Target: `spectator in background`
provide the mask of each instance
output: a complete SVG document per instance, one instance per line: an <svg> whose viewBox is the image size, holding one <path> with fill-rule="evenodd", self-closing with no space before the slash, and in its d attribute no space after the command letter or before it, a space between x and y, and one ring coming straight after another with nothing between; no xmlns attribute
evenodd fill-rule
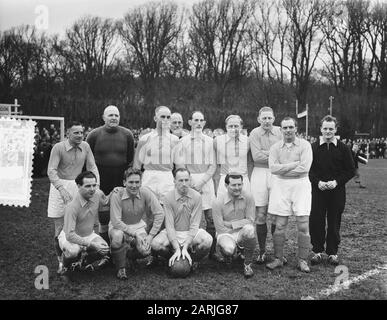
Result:
<svg viewBox="0 0 387 320"><path fill-rule="evenodd" d="M355 174L354 179L355 183L359 184L359 187L362 188L367 188L361 183L360 176L360 175L358 163L366 164L368 163L366 155L360 151L358 144L355 143L352 148L352 156L354 161L355 169Z"/></svg>
<svg viewBox="0 0 387 320"><path fill-rule="evenodd" d="M177 136L179 139L183 137L186 133L183 129L183 119L181 114L176 112L171 114L171 118L170 129L171 133Z"/></svg>

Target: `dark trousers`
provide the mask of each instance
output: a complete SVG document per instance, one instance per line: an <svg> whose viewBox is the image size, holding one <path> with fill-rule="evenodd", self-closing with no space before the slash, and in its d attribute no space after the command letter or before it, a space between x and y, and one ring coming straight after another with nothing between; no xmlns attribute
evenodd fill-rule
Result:
<svg viewBox="0 0 387 320"><path fill-rule="evenodd" d="M97 165L98 168L100 176L100 189L107 195L116 187L122 187L123 185L123 174L126 169L126 166L122 167L108 167Z"/></svg>
<svg viewBox="0 0 387 320"><path fill-rule="evenodd" d="M329 255L336 255L337 253L340 242L340 229L342 213L343 213L345 205L346 197L345 187L342 187L327 191L322 191L316 188L312 188L312 204L309 222L310 233L313 252L317 253L324 252L325 244L326 242L326 248L325 252ZM326 220L327 222L327 231L326 228Z"/></svg>

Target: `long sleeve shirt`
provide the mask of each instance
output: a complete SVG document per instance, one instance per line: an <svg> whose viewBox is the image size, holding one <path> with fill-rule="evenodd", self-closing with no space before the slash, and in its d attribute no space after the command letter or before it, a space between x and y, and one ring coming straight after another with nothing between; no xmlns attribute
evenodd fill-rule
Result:
<svg viewBox="0 0 387 320"><path fill-rule="evenodd" d="M99 174L93 154L88 143L83 141L77 146L75 147L70 144L68 140L65 140L54 145L53 149L51 151L47 172L50 181L58 191L63 186L59 179L70 180L74 180L82 171L86 162L86 169L93 172L96 175L98 184L100 180Z"/></svg>
<svg viewBox="0 0 387 320"><path fill-rule="evenodd" d="M347 182L355 176L355 168L350 149L343 143L339 140L335 140L336 144L334 142L328 144L321 139L312 144L313 160L309 174L310 180L313 188L318 188L319 180L324 182L336 180L338 187L344 187Z"/></svg>
<svg viewBox="0 0 387 320"><path fill-rule="evenodd" d="M136 230L131 227L143 221L143 225L149 234L154 237L158 232L164 220L164 212L159 202L154 194L148 189L144 187L140 187L138 194L135 196L129 195L125 187L119 187L116 192L112 193L110 201L110 223L114 228L134 236Z"/></svg>
<svg viewBox="0 0 387 320"><path fill-rule="evenodd" d="M137 146L135 158L134 167L139 169L143 164L145 170L172 171L173 167L174 160L173 153L173 149L179 141L178 137L168 132L162 135L158 134L157 129L141 137L139 141Z"/></svg>
<svg viewBox="0 0 387 320"><path fill-rule="evenodd" d="M261 127L254 128L251 132L249 138L250 145L252 157L254 162L254 167L269 168L268 160L269 158L269 153L271 146L282 139L282 134L279 126L273 126L271 130L266 130Z"/></svg>
<svg viewBox="0 0 387 320"><path fill-rule="evenodd" d="M89 144L94 155L97 166L112 167L127 167L132 164L134 155L134 138L132 132L128 129L120 126L113 128L107 128L106 126L102 126L91 131L88 135L86 140Z"/></svg>
<svg viewBox="0 0 387 320"><path fill-rule="evenodd" d="M170 191L165 197L164 201L165 223L168 239L172 242L177 240L176 231L189 231L188 240L190 243L198 232L198 231L202 213L202 200L200 194L191 188L188 191L187 195L180 195L176 189Z"/></svg>
<svg viewBox="0 0 387 320"><path fill-rule="evenodd" d="M98 221L98 210L104 206L108 205L109 201L109 197L105 196L101 190L97 190L91 199L87 201L78 193L70 203L65 208L64 221L64 225L63 229L65 233L67 241L83 246L88 246L91 244L83 238L90 235L94 230L94 226Z"/></svg>
<svg viewBox="0 0 387 320"><path fill-rule="evenodd" d="M255 203L254 199L252 195L244 191L242 191L241 195L236 198L230 196L228 192L214 201L212 209L213 219L215 227L217 234L230 233L241 228L247 224L254 224L255 216ZM227 225L225 225L225 222L231 222Z"/></svg>
<svg viewBox="0 0 387 320"><path fill-rule="evenodd" d="M175 147L173 151L175 155L175 164L178 166L184 166L192 173L204 173L203 181L204 183L211 179L214 174L216 170L216 160L215 153L213 145L213 139L203 134L197 136L193 136L192 133L181 138L179 142Z"/></svg>
<svg viewBox="0 0 387 320"><path fill-rule="evenodd" d="M300 139L296 137L294 141L288 145L282 140L276 143L271 147L269 155L269 167L273 175L274 174L281 178L301 178L307 176L311 166L313 157L311 146L309 142L303 139Z"/></svg>
<svg viewBox="0 0 387 320"><path fill-rule="evenodd" d="M248 169L247 164L248 154L250 149L249 140L247 136L241 134L237 137L231 137L226 134L215 137L214 146L216 153L217 164L220 165L220 174L225 175L231 172L238 172L244 175L248 175Z"/></svg>

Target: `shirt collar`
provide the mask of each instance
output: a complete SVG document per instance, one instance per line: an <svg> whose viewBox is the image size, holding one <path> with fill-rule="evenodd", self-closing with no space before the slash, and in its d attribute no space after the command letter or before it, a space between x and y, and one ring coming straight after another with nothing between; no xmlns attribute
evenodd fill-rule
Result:
<svg viewBox="0 0 387 320"><path fill-rule="evenodd" d="M300 145L300 139L296 137L294 141L293 140L292 144L298 146ZM285 140L282 140L282 144L281 147L283 148L286 144Z"/></svg>
<svg viewBox="0 0 387 320"><path fill-rule="evenodd" d="M263 129L260 125L259 129L261 130L259 132L261 136L266 135L264 134L268 133L268 135L275 135L274 132L274 126L272 126L270 130L267 130Z"/></svg>
<svg viewBox="0 0 387 320"><path fill-rule="evenodd" d="M88 204L86 203L93 202L94 194L93 197L89 200L87 200L84 198L78 193L78 197L81 207L83 208Z"/></svg>
<svg viewBox="0 0 387 320"><path fill-rule="evenodd" d="M130 199L131 197L131 195L129 195L125 187L124 186L124 190L122 195L121 200ZM141 200L140 189L139 191L135 197L136 198Z"/></svg>
<svg viewBox="0 0 387 320"><path fill-rule="evenodd" d="M320 138L320 146L325 143L327 143L326 140L325 142L322 136L318 137ZM337 146L337 139L334 135L334 137L331 142L332 143L336 146Z"/></svg>
<svg viewBox="0 0 387 320"><path fill-rule="evenodd" d="M226 139L226 143L227 143L232 140L237 140L233 137L231 137L226 133L225 132ZM242 134L240 133L238 137L238 139L241 143L242 139Z"/></svg>
<svg viewBox="0 0 387 320"><path fill-rule="evenodd" d="M185 195L182 195L178 193L177 189L175 187L174 192L175 196L175 200L177 201L182 198L186 196L187 197L192 198L190 192L190 190L187 191L189 192Z"/></svg>
<svg viewBox="0 0 387 320"><path fill-rule="evenodd" d="M65 141L65 150L68 151L72 149L73 148L75 147L71 145L68 139L66 140ZM81 144L76 147L76 148L82 151L82 149Z"/></svg>
<svg viewBox="0 0 387 320"><path fill-rule="evenodd" d="M198 135L194 136L193 132L191 130L190 135L191 140L193 140L199 138L202 140L206 139L205 138L203 133L201 131L200 135Z"/></svg>
<svg viewBox="0 0 387 320"><path fill-rule="evenodd" d="M226 204L232 201L233 199L233 197L227 192L225 195L224 200L224 204ZM236 199L243 199L245 198L242 192L239 197Z"/></svg>

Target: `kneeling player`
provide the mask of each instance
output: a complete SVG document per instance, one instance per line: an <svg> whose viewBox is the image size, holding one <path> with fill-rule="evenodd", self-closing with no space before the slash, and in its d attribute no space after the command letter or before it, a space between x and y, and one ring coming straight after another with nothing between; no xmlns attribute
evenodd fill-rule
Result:
<svg viewBox="0 0 387 320"><path fill-rule="evenodd" d="M202 200L200 194L196 191L190 188L191 182L190 172L184 168L179 168L174 173L174 178L175 188L166 195L164 203L165 221L166 229L162 230L154 239L152 243L152 248L161 255L169 259L169 266L172 266L175 260L184 259L188 259L191 265L191 270L197 269L199 261L203 259L209 253L213 239L210 234L203 229L199 228L202 212Z"/></svg>
<svg viewBox="0 0 387 320"><path fill-rule="evenodd" d="M156 234L158 233L164 219L164 212L159 202L154 194L147 187L141 187L142 172L130 168L124 172L124 187L119 187L115 189L111 197L110 208L110 215L109 234L111 241L111 250L113 261L117 269L117 277L120 279L127 279L126 268L127 257L132 267L137 258L146 258L151 252L151 243Z"/></svg>
<svg viewBox="0 0 387 320"><path fill-rule="evenodd" d="M98 211L100 206L107 206L109 199L99 189L97 192L97 180L95 174L89 171L81 172L76 178L75 181L78 187L78 192L74 199L65 207L64 223L64 227L58 237L59 245L63 253L63 274L76 269L93 271L103 266L108 262L109 246L99 235L94 232L94 227L98 219Z"/></svg>
<svg viewBox="0 0 387 320"><path fill-rule="evenodd" d="M242 249L245 257L244 266L244 273L245 277L252 277L254 273L251 267L254 249L256 245L256 241L254 224L255 214L255 204L253 196L246 191L242 191L243 187L243 175L236 173L231 173L226 175L225 182L227 193L219 196L215 201L213 205L213 217L217 235L217 244L222 254L227 258L232 258L236 252L237 248Z"/></svg>

